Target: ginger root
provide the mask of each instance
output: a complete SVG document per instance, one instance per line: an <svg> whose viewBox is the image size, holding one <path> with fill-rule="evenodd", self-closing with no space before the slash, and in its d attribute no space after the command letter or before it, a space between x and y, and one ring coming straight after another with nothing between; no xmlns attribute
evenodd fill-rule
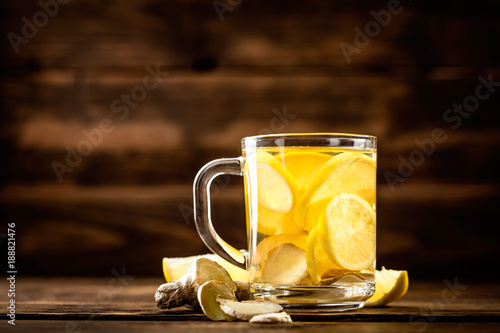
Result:
<svg viewBox="0 0 500 333"><path fill-rule="evenodd" d="M234 281L237 287L236 296L239 301L252 300L254 299L252 295L251 295L249 283L242 281L236 280Z"/></svg>
<svg viewBox="0 0 500 333"><path fill-rule="evenodd" d="M271 313L259 315L257 315L251 318L249 322L252 323L293 323L291 316L285 312L280 312L278 313Z"/></svg>
<svg viewBox="0 0 500 333"><path fill-rule="evenodd" d="M234 292L228 285L219 281L214 280L204 283L198 290L197 295L198 301L200 305L202 310L209 319L216 321L231 321L235 320L235 317L228 314L222 310L220 305L217 300L220 299L230 300L236 302L237 302Z"/></svg>
<svg viewBox="0 0 500 333"><path fill-rule="evenodd" d="M292 243L282 243L269 252L266 258L262 271L261 278L262 282L278 285L295 285L307 276L308 271L305 251Z"/></svg>
<svg viewBox="0 0 500 333"><path fill-rule="evenodd" d="M186 274L178 280L168 283L163 284L159 287L154 296L157 307L164 309L169 309L185 305L192 308L199 308L199 304L197 295L199 287L205 283L212 280L223 282L234 292L237 288L230 276L224 268L214 261L204 258L198 258L191 266Z"/></svg>
<svg viewBox="0 0 500 333"><path fill-rule="evenodd" d="M281 312L284 308L279 304L268 301L258 301L256 300L240 302L226 298L222 297L217 297L216 300L220 305L221 310L227 314L233 317L244 320L248 321L253 317L257 315Z"/></svg>
<svg viewBox="0 0 500 333"><path fill-rule="evenodd" d="M185 305L194 309L200 308L209 319L216 321L232 321L236 319L249 320L253 322L291 322L291 318L286 313L282 312L283 308L279 304L267 301L245 300L252 298L248 283L239 281L234 282L226 270L216 262L205 258L198 258L190 267L186 274L178 280L168 283L162 284L155 293L156 305L162 309L169 309Z"/></svg>

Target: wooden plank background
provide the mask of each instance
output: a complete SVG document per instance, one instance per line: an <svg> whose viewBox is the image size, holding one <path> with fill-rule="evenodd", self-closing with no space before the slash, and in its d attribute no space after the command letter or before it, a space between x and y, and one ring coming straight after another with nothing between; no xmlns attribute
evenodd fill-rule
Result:
<svg viewBox="0 0 500 333"><path fill-rule="evenodd" d="M23 37L23 16L31 23L42 9L37 1L19 2L8 0L0 5L2 14L2 80L0 205L4 234L7 222L17 223L17 259L24 275L108 275L113 268L127 267L133 275L161 275L161 257L206 253L191 220L191 183L198 169L213 158L239 156L239 141L243 136L271 132L350 132L376 135L379 139L378 180L378 263L390 268L409 268L411 276L425 278L495 279L487 274L479 273L498 259L500 253L497 205L500 198L498 110L500 105L500 91L493 91L455 130L444 117L446 111L475 93L479 75L500 82L500 18L493 0L469 1L401 2L402 12L391 15L390 22L347 62L339 44L355 45L355 27L362 29L374 19L372 13L388 9L388 2L359 1L354 4L323 1L245 1L225 12L221 21L211 1L73 1L59 5L57 13L38 28L38 32L15 52L8 38L9 32ZM220 234L237 247L245 247L242 183L237 177L221 181L215 201L214 216ZM442 128L447 138L411 174L393 188L387 184L386 172L398 173L401 158L408 160L418 148L414 140L428 140L435 129ZM109 119L115 130L103 134L101 142L59 181L51 165L55 161L65 163L68 148L75 149L86 139L81 130L95 131L103 119ZM113 109L113 101L138 92L149 67L168 74L126 113ZM277 117L285 112L289 118Z"/></svg>

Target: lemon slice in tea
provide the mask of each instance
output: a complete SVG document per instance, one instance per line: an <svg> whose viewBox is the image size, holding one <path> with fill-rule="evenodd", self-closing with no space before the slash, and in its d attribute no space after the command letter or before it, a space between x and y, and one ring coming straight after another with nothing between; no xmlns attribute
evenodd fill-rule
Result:
<svg viewBox="0 0 500 333"><path fill-rule="evenodd" d="M321 169L311 183L306 192L305 197L306 204L310 205L326 199L330 199L334 196L341 193L350 193L355 194L365 199L371 205L375 203L376 187L376 162L365 154L358 152L345 152L331 158Z"/></svg>
<svg viewBox="0 0 500 333"><path fill-rule="evenodd" d="M283 164L293 177L295 181L296 186L299 191L304 191L322 167L332 156L326 154L315 152L289 151L291 152L285 152L283 156Z"/></svg>
<svg viewBox="0 0 500 333"><path fill-rule="evenodd" d="M272 235L276 233L284 233L288 230L293 231L295 225L293 217L292 212L284 213L277 213L267 209L259 205L258 210L258 232L267 235ZM300 230L298 226L294 230Z"/></svg>
<svg viewBox="0 0 500 333"><path fill-rule="evenodd" d="M312 230L318 223L319 216L324 210L329 201L335 196L341 193L351 193L359 196L368 201L370 205L374 206L376 195L376 162L366 155L359 152L343 152L333 157L327 162L323 166L305 192L299 205L296 209L295 222L303 228L308 231Z"/></svg>
<svg viewBox="0 0 500 333"><path fill-rule="evenodd" d="M367 201L356 195L352 194L342 193L332 199L328 205L324 213L319 219L318 230L322 246L329 257L336 265L349 270L361 270L367 268L372 265L375 259L376 234L376 215L374 210Z"/></svg>
<svg viewBox="0 0 500 333"><path fill-rule="evenodd" d="M324 250L319 239L318 234L318 228L314 227L310 233L307 240L306 259L309 274L313 283L318 284L321 280L324 273L331 269L334 265L330 258Z"/></svg>

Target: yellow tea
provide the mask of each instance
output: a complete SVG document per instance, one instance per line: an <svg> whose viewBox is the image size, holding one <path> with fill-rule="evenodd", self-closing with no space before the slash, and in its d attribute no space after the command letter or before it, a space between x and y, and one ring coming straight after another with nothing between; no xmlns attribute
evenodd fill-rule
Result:
<svg viewBox="0 0 500 333"><path fill-rule="evenodd" d="M375 264L376 226L376 150L362 148L308 147L286 146L282 147L258 147L245 153L244 180L247 211L247 224L251 257L249 261L250 282L254 296L269 299L279 298L283 290L287 290L286 301L294 301L289 292L310 287L310 297L305 297L302 291L300 302L320 302L324 297L333 300L344 297L342 286L348 284L351 291L353 283L361 285L373 285ZM366 299L369 295L362 291L355 299Z"/></svg>

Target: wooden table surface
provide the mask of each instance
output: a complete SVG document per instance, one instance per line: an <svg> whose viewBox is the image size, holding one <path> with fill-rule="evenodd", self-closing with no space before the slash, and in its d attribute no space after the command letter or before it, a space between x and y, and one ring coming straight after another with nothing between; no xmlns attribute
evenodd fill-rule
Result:
<svg viewBox="0 0 500 333"><path fill-rule="evenodd" d="M28 278L17 275L15 290L15 326L8 323L7 310L10 299L6 291L9 285L2 281L2 292L0 296L1 332L58 332L71 333L94 332L218 332L282 331L341 332L454 332L500 332L500 289L496 283L465 283L456 278L434 282L412 281L408 293L404 298L388 307L376 308L365 308L354 311L324 315L314 315L302 312L292 313L294 324L280 325L252 324L243 321L229 322L211 322L201 313L186 309L164 310L157 309L153 300L153 294L162 280L129 276L123 271L115 270L113 276L106 278Z"/></svg>

